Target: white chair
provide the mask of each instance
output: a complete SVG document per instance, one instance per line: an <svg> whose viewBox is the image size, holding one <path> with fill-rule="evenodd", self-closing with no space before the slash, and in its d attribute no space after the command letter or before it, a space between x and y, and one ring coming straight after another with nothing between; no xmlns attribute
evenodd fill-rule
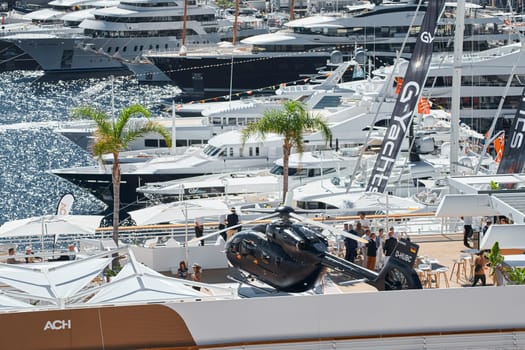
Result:
<svg viewBox="0 0 525 350"><path fill-rule="evenodd" d="M147 239L144 243L144 247L149 248L155 248L158 242L158 237L154 237L156 238Z"/></svg>
<svg viewBox="0 0 525 350"><path fill-rule="evenodd" d="M181 243L177 241L177 240L173 238L169 238L165 243L166 246L169 247L180 247L181 245Z"/></svg>

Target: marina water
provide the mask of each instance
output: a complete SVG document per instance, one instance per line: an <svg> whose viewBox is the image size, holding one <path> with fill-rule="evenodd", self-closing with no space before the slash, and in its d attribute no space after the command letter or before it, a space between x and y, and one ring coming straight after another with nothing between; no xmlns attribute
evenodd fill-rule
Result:
<svg viewBox="0 0 525 350"><path fill-rule="evenodd" d="M69 192L75 196L71 214L95 214L105 209L104 205L89 194L77 187L49 173L50 169L76 166L91 165L96 163L92 155L64 137L54 132L53 129L66 121L72 120L72 109L87 104L103 109L107 115L111 115L113 99L115 113L134 103L140 103L155 114L164 100L172 97L174 88L166 86L139 85L133 77L98 78L48 82L40 80L42 73L37 71L13 71L0 73L0 197L0 224L12 220L55 213L57 204L62 194Z"/></svg>

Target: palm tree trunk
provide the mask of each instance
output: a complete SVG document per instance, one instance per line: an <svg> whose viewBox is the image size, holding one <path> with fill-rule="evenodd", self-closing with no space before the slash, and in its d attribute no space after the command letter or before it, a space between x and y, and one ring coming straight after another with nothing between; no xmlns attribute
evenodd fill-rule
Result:
<svg viewBox="0 0 525 350"><path fill-rule="evenodd" d="M118 247L118 241L119 235L118 231L119 225L120 195L120 166L118 157L118 153L114 153L113 156L114 160L112 170L113 195L113 239Z"/></svg>
<svg viewBox="0 0 525 350"><path fill-rule="evenodd" d="M112 231L113 235L113 239L117 247L119 243L119 229L120 193L120 180L121 182L120 174L119 153L113 153L113 161L112 172L113 194L113 229ZM112 268L115 272L120 266L118 256L118 254L113 254Z"/></svg>
<svg viewBox="0 0 525 350"><path fill-rule="evenodd" d="M288 190L288 183L289 163L289 158L291 151L291 145L288 139L285 139L283 145L283 204L285 203Z"/></svg>

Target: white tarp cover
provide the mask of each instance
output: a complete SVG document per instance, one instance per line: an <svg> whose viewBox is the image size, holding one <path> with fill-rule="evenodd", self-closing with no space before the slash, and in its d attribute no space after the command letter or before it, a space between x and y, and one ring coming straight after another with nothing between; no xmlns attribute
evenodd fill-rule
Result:
<svg viewBox="0 0 525 350"><path fill-rule="evenodd" d="M440 203L436 211L436 217L449 217L472 216L491 216L500 214L496 210L492 208L490 197L485 194L472 194L474 195L466 194L446 194Z"/></svg>
<svg viewBox="0 0 525 350"><path fill-rule="evenodd" d="M92 259L76 260L69 262L59 262L36 264L0 264L0 282L6 284L26 293L30 296L55 302L59 299L66 299L71 297L87 285L97 276L102 273L103 269L111 263L111 258L100 258L98 259Z"/></svg>
<svg viewBox="0 0 525 350"><path fill-rule="evenodd" d="M10 221L3 224L0 228L0 237L16 237L25 236L65 234L94 234L99 226L103 216L97 215L47 215L43 216L33 217Z"/></svg>
<svg viewBox="0 0 525 350"><path fill-rule="evenodd" d="M500 249L525 249L525 224L508 224L504 225L492 224L482 238L480 245L480 249L491 249L496 241L497 243L498 241Z"/></svg>
<svg viewBox="0 0 525 350"><path fill-rule="evenodd" d="M130 253L130 260L110 283L106 285L99 291L87 302L88 304L111 303L129 302L146 301L150 302L161 301L172 299L197 298L206 295L186 285L179 279L167 277L143 265L136 260L131 250Z"/></svg>
<svg viewBox="0 0 525 350"><path fill-rule="evenodd" d="M194 200L196 201L176 202L157 205L129 212L131 217L138 226L172 222L184 222L185 220L192 221L197 218L203 217L216 216L227 213L228 211L228 207L223 201L215 200Z"/></svg>

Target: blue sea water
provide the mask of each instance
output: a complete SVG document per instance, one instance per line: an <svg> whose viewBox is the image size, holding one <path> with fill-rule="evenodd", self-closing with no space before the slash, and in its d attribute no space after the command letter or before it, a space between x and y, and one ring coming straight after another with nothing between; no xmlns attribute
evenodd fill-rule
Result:
<svg viewBox="0 0 525 350"><path fill-rule="evenodd" d="M112 95L116 112L134 103L140 103L155 113L164 99L169 98L173 93L173 88L160 86L139 85L133 77L98 78L48 82L38 80L43 73L36 71L13 71L0 73L0 224L12 220L55 213L57 204L63 193L73 193L75 200L72 209L72 214L94 214L106 209L103 204L79 188L49 173L49 169L95 164L93 156L62 136L54 132L54 128L63 122L71 120L71 112L74 107L89 104L104 110L107 114L111 113Z"/></svg>

